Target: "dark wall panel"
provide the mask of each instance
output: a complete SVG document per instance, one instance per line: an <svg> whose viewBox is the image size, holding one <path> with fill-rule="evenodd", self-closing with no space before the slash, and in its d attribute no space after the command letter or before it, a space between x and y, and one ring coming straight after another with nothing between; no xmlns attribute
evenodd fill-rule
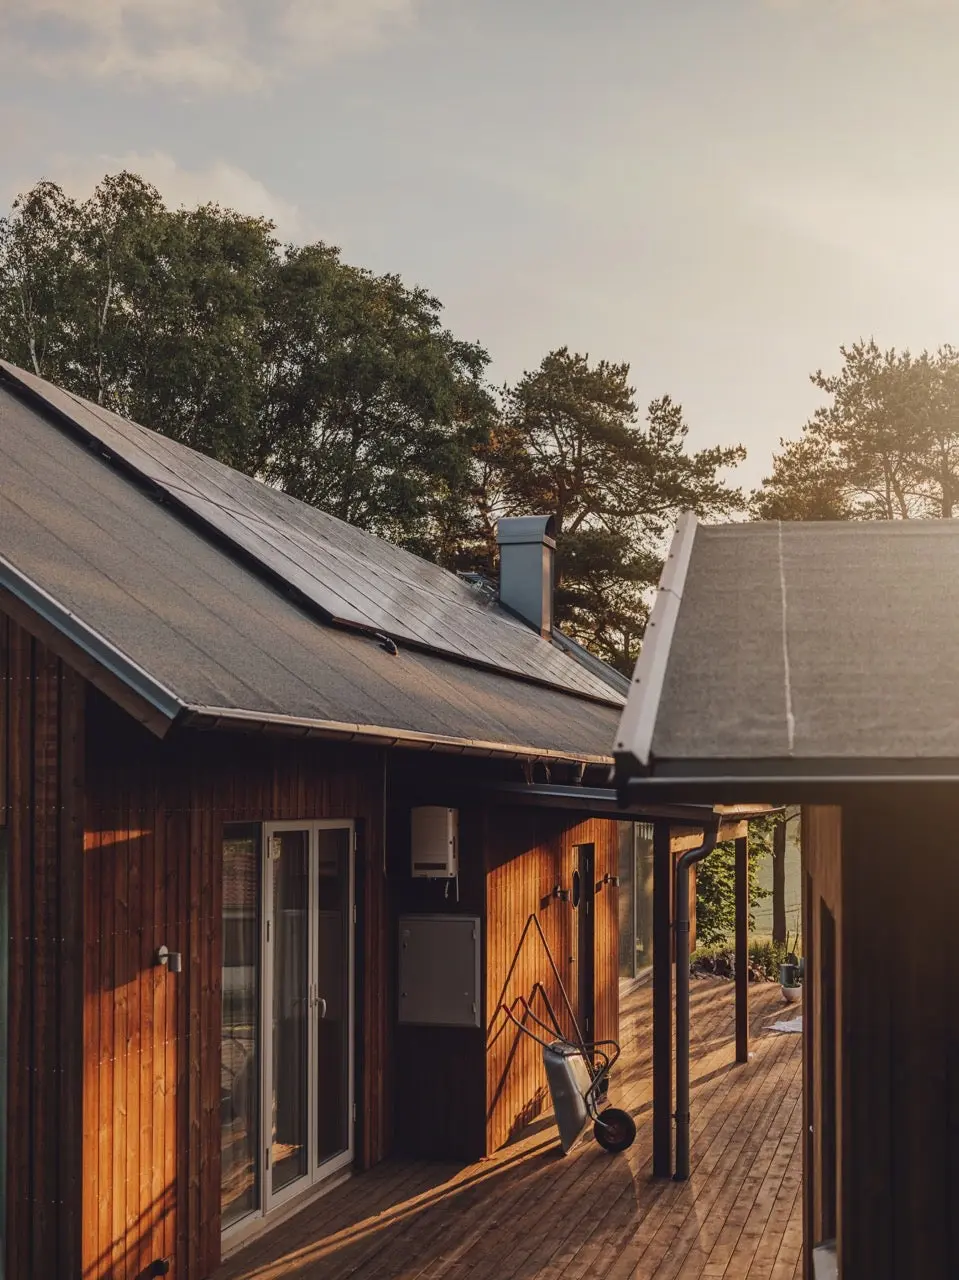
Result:
<svg viewBox="0 0 959 1280"><path fill-rule="evenodd" d="M81 1123L80 1118L82 971L81 813L83 778L83 682L26 631L0 613L0 827L6 827L9 855L9 915L10 925L7 1228L8 1276L77 1275L80 1252Z"/></svg>

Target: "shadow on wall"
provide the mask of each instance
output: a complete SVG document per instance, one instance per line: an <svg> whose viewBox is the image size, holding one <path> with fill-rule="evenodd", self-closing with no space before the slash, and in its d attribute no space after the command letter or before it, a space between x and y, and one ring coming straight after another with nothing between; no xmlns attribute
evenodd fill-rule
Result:
<svg viewBox="0 0 959 1280"><path fill-rule="evenodd" d="M105 1277L120 1277L133 1276L137 1280L143 1280L166 1273L157 1269L156 1264L173 1257L174 1249L172 1241L167 1247L160 1244L165 1223L171 1217L175 1200L175 1188L169 1184L155 1200L134 1219L127 1223L126 1229L94 1258L88 1262L83 1271L83 1280L101 1280ZM158 1241L152 1249L147 1244L151 1241Z"/></svg>

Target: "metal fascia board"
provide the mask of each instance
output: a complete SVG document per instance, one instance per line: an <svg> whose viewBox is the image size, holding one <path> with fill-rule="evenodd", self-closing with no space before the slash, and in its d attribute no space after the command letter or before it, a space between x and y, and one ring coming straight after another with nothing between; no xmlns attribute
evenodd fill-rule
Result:
<svg viewBox="0 0 959 1280"><path fill-rule="evenodd" d="M66 607L0 555L0 585L89 656L96 663L114 676L168 720L172 722L185 706L176 695Z"/></svg>
<svg viewBox="0 0 959 1280"><path fill-rule="evenodd" d="M685 512L679 519L662 574L629 693L617 733L614 755L632 757L644 770L649 767L652 751L652 743L672 641L683 593L697 525L695 513Z"/></svg>
<svg viewBox="0 0 959 1280"><path fill-rule="evenodd" d="M322 720L260 711L192 705L186 708L187 718L185 723L205 727L274 730L391 746L403 746L486 755L560 761L609 767L612 763L612 756L559 751L549 748L438 735L383 726Z"/></svg>

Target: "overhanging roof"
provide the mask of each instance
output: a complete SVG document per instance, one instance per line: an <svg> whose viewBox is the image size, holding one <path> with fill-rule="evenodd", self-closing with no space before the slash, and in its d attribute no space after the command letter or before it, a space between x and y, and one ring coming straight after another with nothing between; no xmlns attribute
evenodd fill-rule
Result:
<svg viewBox="0 0 959 1280"><path fill-rule="evenodd" d="M675 536L615 745L617 777L621 788L631 779L633 796L715 797L820 794L830 786L959 779L959 522L952 520L843 523L756 523L704 527L686 515Z"/></svg>
<svg viewBox="0 0 959 1280"><path fill-rule="evenodd" d="M0 375L114 467L137 482L259 575L317 611L325 622L370 635L385 634L398 643L620 706L622 697L603 670L576 660L564 646L555 645L450 572L210 458L0 360Z"/></svg>
<svg viewBox="0 0 959 1280"><path fill-rule="evenodd" d="M61 418L70 404L52 410L45 400L27 397L0 376L0 609L21 609L67 648L63 655L113 698L121 685L135 698L140 718L161 735L172 723L206 727L261 728L467 753L607 763L622 699L615 690L558 648L555 656L603 694L594 696L572 680L565 688L411 643L390 654L368 630L324 624L301 598L185 517L178 505L103 454L102 443L74 431ZM552 654L553 646L527 633Z"/></svg>
<svg viewBox="0 0 959 1280"><path fill-rule="evenodd" d="M668 803L650 798L647 803L623 804L615 789L557 784L529 784L492 781L471 786L471 790L494 796L499 802L517 806L568 810L587 816L634 822L648 820L665 819L677 825L698 826L718 815L724 823L737 823L761 817L772 811L773 805L734 804L722 805Z"/></svg>

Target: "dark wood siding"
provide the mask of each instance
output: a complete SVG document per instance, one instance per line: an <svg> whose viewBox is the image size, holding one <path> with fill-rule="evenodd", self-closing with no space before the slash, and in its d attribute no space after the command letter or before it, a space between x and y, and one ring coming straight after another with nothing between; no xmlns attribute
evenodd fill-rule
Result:
<svg viewBox="0 0 959 1280"><path fill-rule="evenodd" d="M484 1041L482 1028L395 1025L394 1135L396 1153L409 1158L473 1161L485 1155L484 1098ZM392 893L397 918L405 913L458 914L485 917L484 845L487 819L485 811L464 807L459 812L459 882L455 887L448 881L411 878L410 873L410 807L399 795L391 807L389 834L389 859ZM397 933L395 923L390 935L391 954L389 992L395 1017Z"/></svg>
<svg viewBox="0 0 959 1280"><path fill-rule="evenodd" d="M358 820L358 1027L363 1028L358 1081L358 1165L363 1168L383 1156L387 1142L385 1099L385 881L382 869L382 758L378 753L272 738L188 734L161 744L98 697L90 721L84 912L86 1001L83 1112L85 1179L83 1250L84 1280L132 1280L156 1259L170 1258L173 1276L197 1280L213 1271L220 1254L220 1082L222 830L224 822L343 817ZM162 944L183 954L183 973L173 974L153 962Z"/></svg>
<svg viewBox="0 0 959 1280"><path fill-rule="evenodd" d="M529 917L536 914L574 1008L578 983L575 950L576 926L573 904L551 896L555 885L569 890L575 846L592 843L595 848L595 924L594 949L596 1039L615 1038L618 1031L618 907L615 888L603 878L618 873L618 840L616 823L600 820L576 822L548 812L518 809L491 811L487 820L487 945L486 968L487 1046L486 1151L499 1149L550 1105L540 1048L508 1022L500 1008L520 995L531 1000L535 983L543 984L567 1034L573 1034L539 936L531 929L520 949L520 942ZM544 1008L533 999L533 1010L542 1017Z"/></svg>
<svg viewBox="0 0 959 1280"><path fill-rule="evenodd" d="M954 996L959 980L955 924L959 887L959 808L953 787L941 785L927 788L888 788L884 794L844 803L842 823L841 1008L841 1243L843 1276L888 1280L904 1275L941 1278L959 1276L959 1033Z"/></svg>
<svg viewBox="0 0 959 1280"><path fill-rule="evenodd" d="M9 1008L7 1271L9 1277L78 1275L80 1247L80 1116L82 977L81 873L83 757L83 682L20 626L0 613L0 827L6 828L9 856L10 971Z"/></svg>
<svg viewBox="0 0 959 1280"><path fill-rule="evenodd" d="M842 811L839 807L809 806L802 810L802 849L805 878L803 945L808 971L804 1000L805 1042L804 1068L805 1144L805 1230L811 1246L829 1237L831 1211L823 1200L836 1180L842 1157L842 1091L836 1087L833 1098L834 1114L827 1105L822 1086L832 1075L824 1060L823 1014L835 1013L836 1026L842 1026L843 992L842 972L837 972L832 995L822 990L823 908L829 911L836 923L837 954L841 954L843 919L842 880ZM835 1157L825 1128L836 1114ZM842 1230L841 1187L836 1186L836 1209L840 1238ZM842 1039L836 1042L836 1080L841 1079ZM827 1153L831 1168L825 1167ZM812 1264L807 1258L809 1276Z"/></svg>

